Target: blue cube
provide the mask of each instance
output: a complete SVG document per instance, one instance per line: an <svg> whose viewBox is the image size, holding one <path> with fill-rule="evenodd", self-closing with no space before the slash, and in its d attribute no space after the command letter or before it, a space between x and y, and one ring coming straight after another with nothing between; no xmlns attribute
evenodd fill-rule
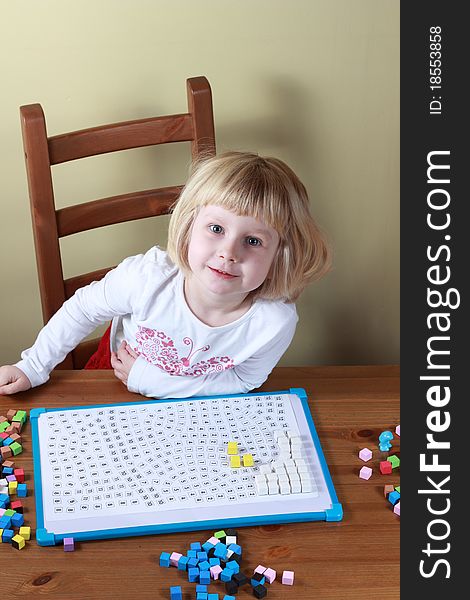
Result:
<svg viewBox="0 0 470 600"><path fill-rule="evenodd" d="M227 550L227 546L220 542L215 546L214 551L214 556L221 559L225 559L226 558Z"/></svg>
<svg viewBox="0 0 470 600"><path fill-rule="evenodd" d="M395 491L392 492L388 494L388 500L392 503L390 504L395 505L398 501L400 498L400 493L395 490Z"/></svg>
<svg viewBox="0 0 470 600"><path fill-rule="evenodd" d="M173 600L182 600L183 596L182 595L182 590L181 586L173 586L171 587L170 588L170 599Z"/></svg>
<svg viewBox="0 0 470 600"><path fill-rule="evenodd" d="M242 552L242 549L240 545L236 544L231 544L228 546L228 550L232 550L231 551L236 553L241 556Z"/></svg>
<svg viewBox="0 0 470 600"><path fill-rule="evenodd" d="M200 571L199 578L200 583L207 586L208 585L209 585L211 580L210 577L210 571L208 570L206 571Z"/></svg>
<svg viewBox="0 0 470 600"><path fill-rule="evenodd" d="M200 570L201 571L207 571L209 570L211 565L210 564L208 561L203 561L199 563L198 562L198 567Z"/></svg>
<svg viewBox="0 0 470 600"><path fill-rule="evenodd" d="M192 567L188 569L188 581L191 582L197 582L199 579L200 570L196 567Z"/></svg>
<svg viewBox="0 0 470 600"><path fill-rule="evenodd" d="M214 545L210 542L208 541L203 544L202 545L202 550L208 553L210 549L214 548Z"/></svg>
<svg viewBox="0 0 470 600"><path fill-rule="evenodd" d="M14 473L14 469L11 467L3 467L2 472L4 476L11 475L15 474Z"/></svg>
<svg viewBox="0 0 470 600"><path fill-rule="evenodd" d="M194 542L190 544L190 549L196 551L200 551L201 549L201 543L199 542Z"/></svg>
<svg viewBox="0 0 470 600"><path fill-rule="evenodd" d="M234 596L229 595L225 595L223 598L223 600L236 600L236 597Z"/></svg>
<svg viewBox="0 0 470 600"><path fill-rule="evenodd" d="M210 593L212 594L208 594L207 600L219 600L219 594L217 593Z"/></svg>
<svg viewBox="0 0 470 600"><path fill-rule="evenodd" d="M209 559L209 563L211 567L214 566L220 565L220 559L218 558L213 557Z"/></svg>
<svg viewBox="0 0 470 600"><path fill-rule="evenodd" d="M200 561L204 561L207 560L208 557L206 552L200 551L198 552L197 553L197 557Z"/></svg>
<svg viewBox="0 0 470 600"><path fill-rule="evenodd" d="M0 518L0 529L7 529L10 527L11 523L11 517L7 516L4 516Z"/></svg>
<svg viewBox="0 0 470 600"><path fill-rule="evenodd" d="M255 587L259 585L264 585L265 581L265 577L263 576L260 578L252 578L251 580L251 584L254 588Z"/></svg>
<svg viewBox="0 0 470 600"><path fill-rule="evenodd" d="M26 497L27 495L27 485L24 483L19 483L17 487L17 496L20 497Z"/></svg>
<svg viewBox="0 0 470 600"><path fill-rule="evenodd" d="M11 518L11 525L15 527L21 527L24 523L24 518L23 514L19 513L15 513Z"/></svg>
<svg viewBox="0 0 470 600"><path fill-rule="evenodd" d="M160 556L159 563L161 567L169 567L170 565L170 554L166 552L162 552Z"/></svg>
<svg viewBox="0 0 470 600"><path fill-rule="evenodd" d="M207 593L207 585L197 584L196 587L196 593Z"/></svg>
<svg viewBox="0 0 470 600"><path fill-rule="evenodd" d="M219 577L221 581L226 582L230 581L231 580L233 575L234 575L234 572L230 569L225 568L220 574Z"/></svg>
<svg viewBox="0 0 470 600"><path fill-rule="evenodd" d="M178 570L181 570L186 571L187 567L187 564L189 560L187 556L183 556L179 559L178 564Z"/></svg>
<svg viewBox="0 0 470 600"><path fill-rule="evenodd" d="M197 556L197 551L195 550L189 550L187 553L188 558L196 558Z"/></svg>
<svg viewBox="0 0 470 600"><path fill-rule="evenodd" d="M196 594L196 600L207 600L208 596L209 595L205 592L200 592Z"/></svg>
<svg viewBox="0 0 470 600"><path fill-rule="evenodd" d="M226 564L226 568L228 568L232 570L234 574L239 572L240 571L240 567L238 563L235 561L228 561Z"/></svg>
<svg viewBox="0 0 470 600"><path fill-rule="evenodd" d="M197 566L199 561L198 560L197 558L189 558L187 564L187 568L193 568Z"/></svg>
<svg viewBox="0 0 470 600"><path fill-rule="evenodd" d="M3 529L2 538L2 542L5 543L11 543L11 541L14 535L15 535L13 530L9 529Z"/></svg>

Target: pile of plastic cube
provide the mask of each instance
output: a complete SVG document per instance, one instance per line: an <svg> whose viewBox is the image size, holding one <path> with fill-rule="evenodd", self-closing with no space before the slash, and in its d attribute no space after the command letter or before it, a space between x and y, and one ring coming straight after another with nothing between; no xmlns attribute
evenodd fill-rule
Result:
<svg viewBox="0 0 470 600"><path fill-rule="evenodd" d="M2 543L8 543L19 550L25 547L26 541L30 539L31 533L30 527L26 526L24 522L22 499L27 496L27 486L23 469L16 467L13 459L23 451L21 431L26 421L26 411L11 409L4 415L0 415L0 539Z"/></svg>
<svg viewBox="0 0 470 600"><path fill-rule="evenodd" d="M242 553L242 547L238 544L236 531L232 529L227 529L216 532L205 543L195 542L191 543L185 555L177 552L162 552L159 561L160 566L168 568L173 567L184 573L188 581L195 584L195 600L235 600L235 596L243 589L250 591L255 598L264 598L268 592L268 586L275 581L277 575L274 569L260 565L251 573L247 574L241 571ZM170 591L170 600L183 600L182 586L171 586ZM284 571L281 580L284 585L294 585L294 571ZM217 591L222 585L224 592Z"/></svg>

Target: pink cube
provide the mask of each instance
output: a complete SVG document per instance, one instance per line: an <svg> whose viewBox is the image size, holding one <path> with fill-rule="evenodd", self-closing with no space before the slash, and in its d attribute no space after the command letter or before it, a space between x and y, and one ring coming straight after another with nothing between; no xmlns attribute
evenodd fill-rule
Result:
<svg viewBox="0 0 470 600"><path fill-rule="evenodd" d="M218 542L219 544L219 539L213 536L207 540L207 542L215 546Z"/></svg>
<svg viewBox="0 0 470 600"><path fill-rule="evenodd" d="M282 578L282 584L287 585L293 585L294 581L294 572L292 571L283 571Z"/></svg>
<svg viewBox="0 0 470 600"><path fill-rule="evenodd" d="M397 502L394 506L394 510L393 508L394 513L400 516L400 502Z"/></svg>
<svg viewBox="0 0 470 600"><path fill-rule="evenodd" d="M372 476L372 469L369 467L364 466L360 469L359 476L361 478L367 480Z"/></svg>
<svg viewBox="0 0 470 600"><path fill-rule="evenodd" d="M210 568L210 573L213 579L215 580L219 579L219 576L223 569L219 566L221 565L215 565Z"/></svg>
<svg viewBox="0 0 470 600"><path fill-rule="evenodd" d="M254 571L254 573L257 573L264 574L267 568L266 567L262 565L258 565Z"/></svg>
<svg viewBox="0 0 470 600"><path fill-rule="evenodd" d="M268 582L269 583L271 584L276 579L276 575L277 575L275 570L271 568L267 568L266 570L263 574Z"/></svg>
<svg viewBox="0 0 470 600"><path fill-rule="evenodd" d="M182 556L182 554L175 552L173 552L170 556L170 564L171 566L178 567L178 562L179 560Z"/></svg>
<svg viewBox="0 0 470 600"><path fill-rule="evenodd" d="M359 453L359 458L366 462L370 460L372 457L372 452L371 450L367 448L363 448Z"/></svg>
<svg viewBox="0 0 470 600"><path fill-rule="evenodd" d="M398 425L395 430L395 433L398 435L396 436L400 436L400 425Z"/></svg>
<svg viewBox="0 0 470 600"><path fill-rule="evenodd" d="M65 552L69 552L74 551L74 538L72 537L64 537L63 540L64 550Z"/></svg>

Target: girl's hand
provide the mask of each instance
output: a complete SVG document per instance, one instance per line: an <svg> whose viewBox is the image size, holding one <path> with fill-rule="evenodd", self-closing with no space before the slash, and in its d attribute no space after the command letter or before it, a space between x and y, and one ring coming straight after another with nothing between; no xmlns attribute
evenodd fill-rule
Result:
<svg viewBox="0 0 470 600"><path fill-rule="evenodd" d="M117 353L113 352L111 354L111 366L113 367L115 376L127 386L128 377L131 369L135 361L138 357L138 355L125 340L123 341L118 349Z"/></svg>
<svg viewBox="0 0 470 600"><path fill-rule="evenodd" d="M18 367L8 365L0 367L0 395L7 395L12 394L30 389L32 386L27 376Z"/></svg>

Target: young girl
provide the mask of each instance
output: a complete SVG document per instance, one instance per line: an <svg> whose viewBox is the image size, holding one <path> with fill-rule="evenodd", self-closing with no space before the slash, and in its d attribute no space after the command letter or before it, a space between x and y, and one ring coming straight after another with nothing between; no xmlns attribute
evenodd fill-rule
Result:
<svg viewBox="0 0 470 600"><path fill-rule="evenodd" d="M306 190L292 170L280 160L250 153L231 152L196 162L171 216L167 253L155 246L145 254L127 258L101 280L78 290L45 325L33 346L23 352L18 364L0 368L0 394L12 394L45 383L52 369L85 337L99 325L113 319L109 335L101 345L108 344L111 365L117 378L131 391L147 396L160 398L249 392L264 382L291 342L298 319L294 302L308 282L323 275L329 267L329 249L310 213ZM102 365L102 356L90 361Z"/></svg>

